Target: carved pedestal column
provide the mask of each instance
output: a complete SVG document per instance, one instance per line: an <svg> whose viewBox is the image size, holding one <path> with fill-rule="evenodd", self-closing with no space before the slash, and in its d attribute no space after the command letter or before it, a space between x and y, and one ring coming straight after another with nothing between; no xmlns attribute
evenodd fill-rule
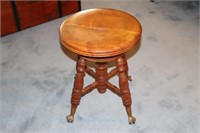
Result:
<svg viewBox="0 0 200 133"><path fill-rule="evenodd" d="M95 80L97 83L97 88L99 93L105 93L107 88L108 76L107 70L108 66L107 63L97 63L99 62L95 63L96 75Z"/></svg>

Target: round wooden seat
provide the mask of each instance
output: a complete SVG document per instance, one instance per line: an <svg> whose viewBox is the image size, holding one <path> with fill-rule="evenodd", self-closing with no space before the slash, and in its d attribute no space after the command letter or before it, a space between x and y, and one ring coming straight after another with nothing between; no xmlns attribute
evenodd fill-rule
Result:
<svg viewBox="0 0 200 133"><path fill-rule="evenodd" d="M60 26L60 38L62 45L66 48L79 55L90 57L109 57L119 55L124 53L131 49L141 38L141 26L138 20L134 17L124 12L118 10L110 9L90 9L88 10L82 11L75 14L66 19Z"/></svg>

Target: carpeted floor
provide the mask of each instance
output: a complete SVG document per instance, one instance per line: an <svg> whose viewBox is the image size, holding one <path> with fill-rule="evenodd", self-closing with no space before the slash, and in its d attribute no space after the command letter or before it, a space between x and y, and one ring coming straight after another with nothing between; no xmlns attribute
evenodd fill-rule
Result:
<svg viewBox="0 0 200 133"><path fill-rule="evenodd" d="M70 100L75 70L75 61L64 54L60 48L58 30L60 24L66 17L59 19L16 33L1 38L0 52L1 58L0 70L1 70L0 85L0 132L3 133L200 133L200 107L199 66L199 2L153 2L111 1L100 1L82 0L82 9L94 8L98 7L119 9L127 12L137 17L143 26L143 35L141 43L138 47L137 51L133 50L127 53L129 66L133 80L130 84L133 102L132 107L134 116L137 118L136 124L131 126L128 124L125 110L119 97L108 91L103 95L99 94L96 90L81 99L81 103L77 110L74 123L72 124L67 123L65 118L70 110ZM87 76L85 78L85 86L93 80ZM117 76L111 81L117 85Z"/></svg>

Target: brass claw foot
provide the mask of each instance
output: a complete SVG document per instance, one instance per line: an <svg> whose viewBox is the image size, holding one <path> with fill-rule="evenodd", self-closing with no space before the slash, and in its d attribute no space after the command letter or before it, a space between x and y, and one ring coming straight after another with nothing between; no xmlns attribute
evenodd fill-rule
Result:
<svg viewBox="0 0 200 133"><path fill-rule="evenodd" d="M135 124L136 118L132 116L128 118L128 121L130 125Z"/></svg>
<svg viewBox="0 0 200 133"><path fill-rule="evenodd" d="M67 122L72 123L73 123L74 119L75 118L71 115L70 115L66 117L67 121Z"/></svg>
<svg viewBox="0 0 200 133"><path fill-rule="evenodd" d="M131 81L132 81L132 77L130 76L128 76L128 80Z"/></svg>

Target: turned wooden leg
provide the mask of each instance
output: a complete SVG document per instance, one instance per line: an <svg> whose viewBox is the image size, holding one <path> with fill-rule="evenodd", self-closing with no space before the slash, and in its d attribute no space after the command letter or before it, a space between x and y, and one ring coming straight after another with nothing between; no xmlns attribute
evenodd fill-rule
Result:
<svg viewBox="0 0 200 133"><path fill-rule="evenodd" d="M134 124L136 120L135 117L132 116L131 105L132 104L130 91L128 83L128 79L126 71L127 71L126 64L126 59L122 57L121 57L116 60L117 70L119 74L119 82L120 92L122 99L124 107L125 106L128 117L128 120L129 124Z"/></svg>
<svg viewBox="0 0 200 133"><path fill-rule="evenodd" d="M127 60L125 55L122 56L122 57L124 61L125 71L127 75L129 81L133 81L132 80L131 76L129 76L128 71L129 67L128 69L128 65Z"/></svg>
<svg viewBox="0 0 200 133"><path fill-rule="evenodd" d="M95 62L96 75L95 80L97 83L97 88L99 93L105 93L107 88L108 76L107 70L108 66L107 63L103 63L97 62L96 64Z"/></svg>
<svg viewBox="0 0 200 133"><path fill-rule="evenodd" d="M71 123L72 123L74 119L74 115L76 111L78 105L79 105L81 97L81 95L83 87L83 80L85 73L86 63L85 59L81 58L79 58L77 62L77 66L76 68L77 72L75 76L75 78L73 90L71 98L71 111L70 115L67 116L67 121Z"/></svg>

